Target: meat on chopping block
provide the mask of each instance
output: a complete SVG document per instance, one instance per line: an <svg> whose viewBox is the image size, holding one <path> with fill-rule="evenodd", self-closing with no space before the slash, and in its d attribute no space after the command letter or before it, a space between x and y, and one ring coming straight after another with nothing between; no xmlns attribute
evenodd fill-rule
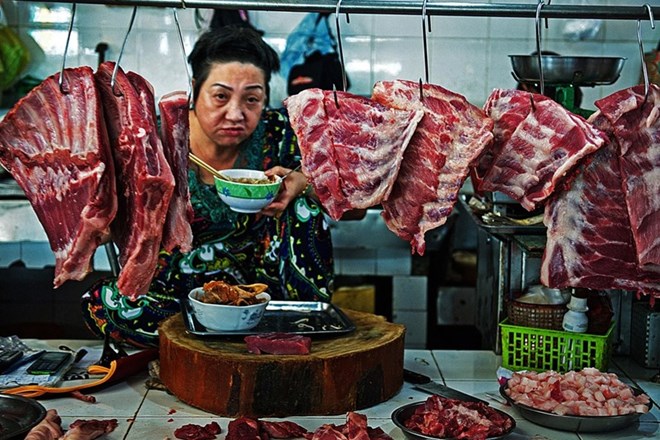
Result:
<svg viewBox="0 0 660 440"><path fill-rule="evenodd" d="M311 182L320 201L331 217L336 220L340 219L343 213L352 209L365 209L376 205L388 197L400 168L403 155L418 123L423 116L423 112L419 110L400 110L385 106L369 99L346 92L325 91L320 89L308 89L286 99L284 103L290 115L291 124L298 139L302 156L302 169Z"/></svg>
<svg viewBox="0 0 660 440"><path fill-rule="evenodd" d="M491 141L493 123L482 110L468 102L464 97L433 84L424 84L420 93L420 84L411 81L398 80L377 82L372 93L372 99L379 103L399 109L423 111L425 117L420 121L405 153L401 167L389 197L383 201L383 217L388 228L402 239L410 241L413 253L425 254L425 232L443 225L451 213L457 199L459 190L469 174L469 167Z"/></svg>
<svg viewBox="0 0 660 440"><path fill-rule="evenodd" d="M473 183L478 191L499 191L508 195L529 211L533 211L547 199L570 171L586 156L602 147L607 140L607 136L578 115L573 114L548 97L523 91L497 89L492 92L484 106L485 113L494 120L494 140L492 148L485 152L473 169Z"/></svg>
<svg viewBox="0 0 660 440"><path fill-rule="evenodd" d="M169 251L178 247L181 252L189 252L192 248L193 235L190 222L193 218L193 209L191 204L188 183L189 124L189 101L186 92L173 92L163 96L158 103L161 119L161 137L165 156L169 164L175 179L175 188L171 199L164 226L162 242L164 248Z"/></svg>
<svg viewBox="0 0 660 440"><path fill-rule="evenodd" d="M612 132L620 147L619 158L625 193L625 199L640 264L656 269L660 268L660 87L650 83L648 96L645 97L644 86L640 85L617 92L595 102L597 107L610 123Z"/></svg>
<svg viewBox="0 0 660 440"><path fill-rule="evenodd" d="M103 62L98 68L95 77L103 99L106 121L117 174L117 192L118 206L117 219L111 226L113 239L119 247L121 269L117 283L120 292L133 298L147 292L155 270L163 233L163 227L175 184L174 177L165 157L156 124L154 100L145 95L145 87L152 89L136 78L130 79L121 68L117 69L113 84L111 84L115 62Z"/></svg>
<svg viewBox="0 0 660 440"><path fill-rule="evenodd" d="M621 289L645 292L660 298L660 265L656 265L656 270L649 270L638 262L638 253L627 207L621 149L616 139L612 139L578 169L569 189L558 192L549 199L545 207L544 222L547 228L547 241L541 265L541 282L547 286L557 288L577 287L601 290L608 289ZM590 119L605 132L610 130L609 121L598 111Z"/></svg>
<svg viewBox="0 0 660 440"><path fill-rule="evenodd" d="M222 416L275 417L298 415L319 415L340 414L372 406L389 399L399 391L403 383L403 370L404 326L388 322L381 316L349 310L343 310L356 327L353 332L332 337L313 339L311 352L306 355L270 355L249 353L244 340L218 340L198 338L188 333L179 314L160 322L159 331L160 378L171 393L185 403Z"/></svg>
<svg viewBox="0 0 660 440"><path fill-rule="evenodd" d="M110 225L117 211L114 168L98 90L95 85L93 70L87 66L63 70L62 83L60 87L60 73L54 74L32 90L13 107L0 124L0 161L9 171L24 191L47 235L56 260L54 286L58 287L68 280L81 280L90 272L92 258L96 248L110 239Z"/></svg>

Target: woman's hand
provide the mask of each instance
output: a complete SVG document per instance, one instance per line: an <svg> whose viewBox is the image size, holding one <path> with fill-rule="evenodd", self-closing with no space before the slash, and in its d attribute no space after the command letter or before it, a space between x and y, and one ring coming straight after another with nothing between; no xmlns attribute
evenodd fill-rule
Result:
<svg viewBox="0 0 660 440"><path fill-rule="evenodd" d="M264 215L273 216L279 216L289 204L293 200L305 191L309 182L306 177L302 172L294 171L283 179L280 191L274 200L265 208L261 211ZM266 176L275 176L273 175L283 176L292 170L278 165L265 171Z"/></svg>

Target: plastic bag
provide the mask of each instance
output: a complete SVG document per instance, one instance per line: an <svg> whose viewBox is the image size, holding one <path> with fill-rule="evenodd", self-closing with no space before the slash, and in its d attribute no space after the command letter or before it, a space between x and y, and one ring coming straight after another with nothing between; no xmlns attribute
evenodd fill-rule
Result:
<svg viewBox="0 0 660 440"><path fill-rule="evenodd" d="M15 31L8 26L5 17L4 13L0 7L0 91L6 90L16 82L27 68L30 61L30 53Z"/></svg>
<svg viewBox="0 0 660 440"><path fill-rule="evenodd" d="M328 14L311 13L306 16L288 37L286 47L281 59L281 75L287 79L287 91L290 96L308 88L318 88L330 90L334 85L338 91L343 89L343 76L342 67L336 49L335 39L331 33L328 21ZM347 77L347 89L349 83Z"/></svg>
<svg viewBox="0 0 660 440"><path fill-rule="evenodd" d="M563 30L563 36L569 40L575 41L579 41L593 39L596 37L602 28L603 20L597 19L572 19L566 21ZM589 8L588 1L584 0L579 3L587 9Z"/></svg>

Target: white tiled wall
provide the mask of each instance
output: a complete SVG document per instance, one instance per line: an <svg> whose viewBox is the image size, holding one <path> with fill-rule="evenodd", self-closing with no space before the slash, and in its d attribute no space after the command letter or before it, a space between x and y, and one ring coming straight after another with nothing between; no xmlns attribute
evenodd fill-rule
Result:
<svg viewBox="0 0 660 440"><path fill-rule="evenodd" d="M430 72L429 81L464 95L476 105L482 105L493 88L514 86L508 54L527 54L535 50L535 27L533 18L471 17L434 16L428 37ZM352 14L349 23L341 16L341 34L347 69L355 93L369 95L374 81L398 78L417 80L424 77L422 29L420 17L373 14ZM154 84L157 97L173 90L187 89L187 75L172 9L139 7L120 62L124 69L138 72ZM587 41L570 41L562 35L567 20L551 19L547 30L543 30L542 48L566 55L622 56L627 58L621 77L614 85L584 90L584 107L591 108L594 100L620 89L636 84L639 77L640 61L635 20L605 20L595 38ZM49 3L6 0L3 5L10 23L17 26L22 34L31 36L39 45L43 53L34 57L38 60L30 72L41 79L60 69L71 15L71 3ZM67 67L84 64L95 66L98 60L95 48L100 41L110 44L107 59L116 60L125 37L133 7L79 4L76 11L72 37L66 60ZM251 22L265 32L266 39L279 53L283 51L287 35L303 17L304 13L255 11L250 13ZM195 21L195 13L209 20L212 11L189 8L178 11L186 53L191 49L200 31ZM553 4L614 5L660 5L660 0L650 0L642 2L615 0L555 0ZM660 37L660 25L654 31L646 20L641 27L646 50L655 47ZM273 84L273 104L286 97L282 79L276 78ZM492 3L536 3L531 0L497 0Z"/></svg>

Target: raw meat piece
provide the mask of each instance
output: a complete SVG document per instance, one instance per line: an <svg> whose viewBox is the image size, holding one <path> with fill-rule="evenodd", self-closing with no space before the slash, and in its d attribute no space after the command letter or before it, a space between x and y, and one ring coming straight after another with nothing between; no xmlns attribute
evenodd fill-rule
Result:
<svg viewBox="0 0 660 440"><path fill-rule="evenodd" d="M337 104L335 100L335 92L316 89L308 89L286 99L284 103L290 115L291 124L298 138L302 156L302 169L313 185L319 199L331 217L337 221L347 210L366 208L376 205L388 197L400 167L404 152L423 113L419 110L413 111L393 109L363 97L344 92L336 92Z"/></svg>
<svg viewBox="0 0 660 440"><path fill-rule="evenodd" d="M614 289L635 290L660 296L660 270L654 271L639 267L637 253L628 213L619 157L619 146L613 138L607 145L594 154L589 161L581 166L569 189L555 194L545 206L544 223L547 228L547 241L542 260L540 280L544 285L557 288L578 287L601 290ZM590 118L596 126L608 132L609 123L602 114L597 113Z"/></svg>
<svg viewBox="0 0 660 440"><path fill-rule="evenodd" d="M268 437L261 435L258 420L245 417L240 417L229 422L226 435L225 440L267 440Z"/></svg>
<svg viewBox="0 0 660 440"><path fill-rule="evenodd" d="M117 172L117 194L119 206L117 218L111 225L113 239L119 247L121 269L116 286L122 294L134 298L147 292L156 267L163 231L163 227L175 181L165 157L155 124L155 109L142 104L149 101L133 85L121 68L117 70L114 87L110 87L114 66L114 62L104 62L97 68L96 81L103 97L106 121Z"/></svg>
<svg viewBox="0 0 660 440"><path fill-rule="evenodd" d="M221 426L216 422L211 422L203 426L195 424L187 424L178 428L174 431L174 435L177 439L186 440L211 440L216 438L216 435L221 433Z"/></svg>
<svg viewBox="0 0 660 440"><path fill-rule="evenodd" d="M403 422L406 427L417 432L434 437L479 440L484 440L489 437L497 437L507 433L513 429L513 422L482 402L469 402L445 398L437 395L433 395L426 400L425 404L417 408L415 412L409 419Z"/></svg>
<svg viewBox="0 0 660 440"><path fill-rule="evenodd" d="M113 163L98 90L95 85L93 71L88 66L64 70L63 87L64 93L60 90L59 73L48 78L32 90L13 107L0 124L0 161L10 172L24 191L47 235L56 259L54 286L58 287L68 280L82 280L91 269L91 260L97 247L110 239L110 225L117 211Z"/></svg>
<svg viewBox="0 0 660 440"><path fill-rule="evenodd" d="M118 425L117 419L99 420L94 419L90 420L77 420L70 424L68 429L64 436L59 439L63 440L92 440L100 437L105 434L113 432Z"/></svg>
<svg viewBox="0 0 660 440"><path fill-rule="evenodd" d="M260 432L267 432L269 438L276 439L303 438L308 432L305 428L291 421L282 421L276 422L260 420L259 421Z"/></svg>
<svg viewBox="0 0 660 440"><path fill-rule="evenodd" d="M177 247L183 253L189 252L192 248L193 235L190 223L194 216L188 188L189 120L188 118L189 106L188 95L184 92L173 92L163 96L159 102L161 121L161 137L164 149L164 153L175 178L175 188L170 203L163 232L162 244L165 249L170 251Z"/></svg>
<svg viewBox="0 0 660 440"><path fill-rule="evenodd" d="M525 91L496 89L492 92L484 106L485 113L492 118L495 124L493 129L494 137L493 151L483 157L475 167L475 182L477 191L501 191L517 201L528 211L533 211L553 192L557 184L561 183L565 175L578 164L581 159L602 147L607 139L606 135L579 116L568 111L559 104L543 95L533 94Z"/></svg>
<svg viewBox="0 0 660 440"><path fill-rule="evenodd" d="M45 418L30 430L24 440L57 440L63 435L63 431L61 427L61 419L56 410L54 409L49 409L46 413Z"/></svg>
<svg viewBox="0 0 660 440"><path fill-rule="evenodd" d="M310 353L311 347L311 338L306 336L289 333L277 332L270 332L246 336L244 339L247 344L248 351L257 354L265 353L283 355L283 354L298 355L306 355Z"/></svg>
<svg viewBox="0 0 660 440"><path fill-rule="evenodd" d="M342 432L338 430L336 426L330 424L326 424L321 426L314 431L311 436L307 436L305 437L311 440L349 440Z"/></svg>
<svg viewBox="0 0 660 440"><path fill-rule="evenodd" d="M628 212L640 264L658 267L660 263L660 87L654 84L650 84L648 97L645 102L643 85L622 90L595 102L603 115L608 118L620 147L620 161Z"/></svg>
<svg viewBox="0 0 660 440"><path fill-rule="evenodd" d="M353 412L347 412L347 418L345 427L346 435L349 440L370 440L370 437L368 431L367 417L365 415Z"/></svg>
<svg viewBox="0 0 660 440"><path fill-rule="evenodd" d="M404 154L402 165L390 195L383 203L383 217L389 229L402 239L410 241L413 253L425 254L425 232L443 225L452 211L460 189L467 177L470 166L492 139L492 121L486 117L482 110L471 104L462 96L432 84L423 84L423 99L420 100L419 84L411 81L398 80L377 82L373 88L372 99L385 105L402 109L423 111L425 116L420 122L410 143Z"/></svg>
<svg viewBox="0 0 660 440"><path fill-rule="evenodd" d="M635 395L632 389L620 380L616 374L601 372L595 368L585 368L580 371L570 371L564 374L553 371L539 372L527 371L515 372L508 381L504 392L517 403L541 410L563 415L596 416L612 416L629 414L637 412L642 413L648 413L650 406L650 399L648 395L644 394Z"/></svg>

